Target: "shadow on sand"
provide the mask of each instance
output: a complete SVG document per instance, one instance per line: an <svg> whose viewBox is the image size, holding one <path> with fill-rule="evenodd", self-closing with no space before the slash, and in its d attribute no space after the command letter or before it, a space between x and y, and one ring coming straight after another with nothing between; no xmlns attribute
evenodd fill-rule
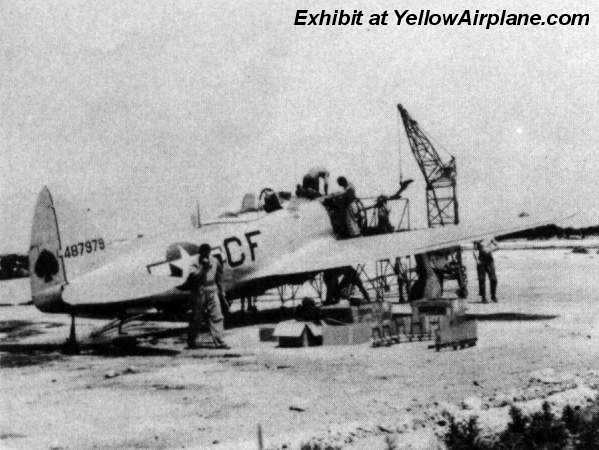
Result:
<svg viewBox="0 0 599 450"><path fill-rule="evenodd" d="M20 367L32 365L39 365L62 359L64 355L73 352L63 343L49 342L41 342L25 343L19 342L20 339L43 334L45 329L64 327L63 324L48 322L36 322L20 320L0 321L0 331L6 335L0 342L0 352L4 353L0 358L0 368ZM79 353L111 357L130 356L171 356L179 354L178 350L159 348L138 344L135 339L107 340L103 342L87 342L83 340L79 344ZM156 339L181 334L182 328L176 329L162 330L156 333ZM155 337L151 334L145 336L151 338Z"/></svg>
<svg viewBox="0 0 599 450"><path fill-rule="evenodd" d="M7 320L5 321L0 321L0 333L4 333L8 339L23 338L36 335L43 334L42 330L65 326L61 324L52 322L36 322L20 320Z"/></svg>
<svg viewBox="0 0 599 450"><path fill-rule="evenodd" d="M43 352L39 351L27 353L21 352L3 354L0 358L0 368L12 368L36 365L40 365L63 359L63 355L55 349L54 350ZM6 350L0 350L1 352Z"/></svg>
<svg viewBox="0 0 599 450"><path fill-rule="evenodd" d="M275 308L246 312L236 311L227 315L225 319L225 328L234 328L246 326L280 322L280 321L292 319L294 316L295 308L291 307L282 307L280 308Z"/></svg>
<svg viewBox="0 0 599 450"><path fill-rule="evenodd" d="M475 319L479 321L530 321L551 320L557 318L557 315L537 314L510 312L501 312L497 313L472 313L464 315L469 319Z"/></svg>
<svg viewBox="0 0 599 450"><path fill-rule="evenodd" d="M19 367L44 364L53 361L64 359L65 355L73 353L66 349L64 344L15 344L12 343L8 344L0 344L0 352L6 353L0 357L0 368L6 368ZM145 345L120 346L107 344L79 344L80 354L108 357L139 356L174 356L180 354L178 350L152 347Z"/></svg>

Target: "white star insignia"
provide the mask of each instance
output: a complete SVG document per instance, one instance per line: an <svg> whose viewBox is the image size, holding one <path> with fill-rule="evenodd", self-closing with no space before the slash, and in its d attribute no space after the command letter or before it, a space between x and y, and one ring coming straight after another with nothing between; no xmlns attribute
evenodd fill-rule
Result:
<svg viewBox="0 0 599 450"><path fill-rule="evenodd" d="M180 245L178 247L180 254L180 258L175 260L169 261L169 263L178 268L182 271L182 277L185 281L189 277L190 273L196 269L199 264L199 254L191 255L184 249ZM196 268L193 267L195 264Z"/></svg>

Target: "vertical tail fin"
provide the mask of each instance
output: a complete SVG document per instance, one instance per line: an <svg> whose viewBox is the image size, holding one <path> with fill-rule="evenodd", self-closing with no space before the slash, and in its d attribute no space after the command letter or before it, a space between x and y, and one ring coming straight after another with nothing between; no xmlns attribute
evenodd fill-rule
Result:
<svg viewBox="0 0 599 450"><path fill-rule="evenodd" d="M33 219L29 252L30 276L31 294L35 305L41 310L50 311L60 302L60 294L63 286L66 282L66 274L64 264L62 263L61 250L62 245L59 231L57 218L51 194L48 188L44 187L38 196Z"/></svg>
<svg viewBox="0 0 599 450"><path fill-rule="evenodd" d="M84 212L79 210L61 199L54 198L47 187L44 187L38 197L33 220L29 253L31 290L34 303L39 309L48 310L55 308L60 297L62 287L72 279L102 265L106 260L105 252L107 245L105 238L99 231L97 227L87 219Z"/></svg>

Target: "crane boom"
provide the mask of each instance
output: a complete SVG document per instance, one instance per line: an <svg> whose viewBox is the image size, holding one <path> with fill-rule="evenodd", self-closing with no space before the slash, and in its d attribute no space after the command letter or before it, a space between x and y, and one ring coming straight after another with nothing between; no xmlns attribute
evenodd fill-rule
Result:
<svg viewBox="0 0 599 450"><path fill-rule="evenodd" d="M402 105L398 103L398 109L401 115L411 149L425 180L426 187L427 213L428 227L434 227L459 223L458 205L456 191L457 170L455 159L452 155L448 162L443 161L429 139L420 128L416 122Z"/></svg>
<svg viewBox="0 0 599 450"><path fill-rule="evenodd" d="M447 162L442 159L430 140L402 105L398 104L397 106L405 128L410 147L425 181L427 216L428 227L431 228L459 223L459 219L457 195L457 170L455 157L451 156ZM464 298L467 294L466 272L462 263L461 248L457 247L448 252L447 257L448 262L442 272L443 278L457 280L459 286L458 295Z"/></svg>

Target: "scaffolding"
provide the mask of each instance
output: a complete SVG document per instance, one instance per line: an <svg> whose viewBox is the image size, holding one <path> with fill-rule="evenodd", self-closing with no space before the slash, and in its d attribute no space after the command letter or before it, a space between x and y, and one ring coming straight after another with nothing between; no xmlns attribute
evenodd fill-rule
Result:
<svg viewBox="0 0 599 450"><path fill-rule="evenodd" d="M450 154L446 161L442 159L431 141L402 105L397 105L401 116L412 153L425 180L427 221L429 229L459 223L457 192L457 169L455 157ZM402 303L410 301L410 291L416 277L413 255L393 258L380 259L370 263L359 264L354 267L363 284L376 300L395 301ZM464 299L467 295L467 283L466 272L462 262L462 254L461 247L456 247L434 252L435 261L443 261L434 267L443 280L455 280L458 285L457 294ZM412 230L409 199L401 197L401 192L411 180L404 181L400 168L399 184L401 188L396 195L388 198L388 204L393 213L393 228L392 233ZM378 222L377 209L374 203L376 197L367 197L358 199L363 234L378 234ZM279 299L283 302L297 300L299 286L281 286L277 291ZM322 274L318 274L307 284L315 295L322 300L326 290ZM344 297L352 297L355 286L350 286ZM364 203L373 204L364 208Z"/></svg>

